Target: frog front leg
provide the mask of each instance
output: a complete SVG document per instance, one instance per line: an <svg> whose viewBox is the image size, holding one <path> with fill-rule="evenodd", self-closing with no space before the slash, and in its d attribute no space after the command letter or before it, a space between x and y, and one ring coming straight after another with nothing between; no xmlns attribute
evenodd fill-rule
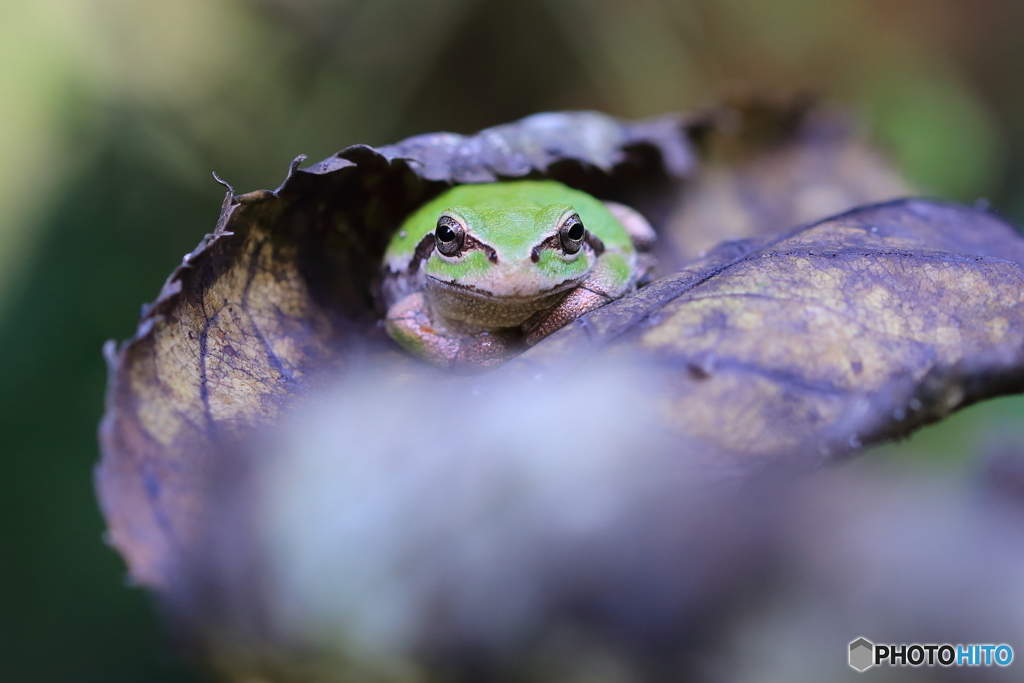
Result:
<svg viewBox="0 0 1024 683"><path fill-rule="evenodd" d="M583 285L573 290L555 307L537 313L524 323L525 341L528 346L532 346L562 327L588 312L604 305L612 300L608 296L588 289Z"/></svg>
<svg viewBox="0 0 1024 683"><path fill-rule="evenodd" d="M526 344L532 346L562 327L585 314L619 298L650 281L657 263L650 252L656 244L656 233L642 214L627 206L613 202L604 201L604 205L624 227L636 250L634 254L626 254L619 251L608 251L601 254L594 269L582 283L568 294L558 305L535 314L523 326Z"/></svg>
<svg viewBox="0 0 1024 683"><path fill-rule="evenodd" d="M499 365L521 350L521 338L512 331L499 330L470 333L453 333L435 321L431 314L426 297L422 292L415 292L408 295L391 306L387 313L385 323L389 335L408 351L434 365L441 367L467 370L484 369Z"/></svg>
<svg viewBox="0 0 1024 683"><path fill-rule="evenodd" d="M533 345L575 319L610 302L622 297L635 289L636 285L635 269L637 261L636 253L609 252L602 254L594 268L584 281L574 289L558 304L552 308L540 311L523 324L523 328L527 345Z"/></svg>

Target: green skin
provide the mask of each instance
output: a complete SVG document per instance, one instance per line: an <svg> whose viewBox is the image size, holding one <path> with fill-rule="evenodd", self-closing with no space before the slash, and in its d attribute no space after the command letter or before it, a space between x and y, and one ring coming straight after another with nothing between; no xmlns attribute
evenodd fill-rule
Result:
<svg viewBox="0 0 1024 683"><path fill-rule="evenodd" d="M384 296L388 308L386 323L388 334L410 352L436 365L472 369L497 365L579 316L632 291L643 273L635 243L650 243L654 233L640 215L625 206L604 203L591 196L554 181L517 181L454 187L420 208L405 221L389 244L384 257ZM457 252L446 256L438 245L439 219L462 233ZM576 218L582 221L587 236L574 242L568 236Z"/></svg>

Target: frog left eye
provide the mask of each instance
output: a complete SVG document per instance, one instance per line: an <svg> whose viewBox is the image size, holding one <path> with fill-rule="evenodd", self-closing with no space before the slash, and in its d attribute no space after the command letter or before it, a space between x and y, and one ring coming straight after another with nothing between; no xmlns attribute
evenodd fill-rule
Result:
<svg viewBox="0 0 1024 683"><path fill-rule="evenodd" d="M455 256L462 250L465 237L465 232L462 226L457 220L450 216L446 215L442 215L439 219L435 231L435 244L438 251L446 256Z"/></svg>
<svg viewBox="0 0 1024 683"><path fill-rule="evenodd" d="M578 214L572 214L563 223L559 230L559 239L561 247L566 254L576 254L581 248L586 236L586 230L584 225Z"/></svg>

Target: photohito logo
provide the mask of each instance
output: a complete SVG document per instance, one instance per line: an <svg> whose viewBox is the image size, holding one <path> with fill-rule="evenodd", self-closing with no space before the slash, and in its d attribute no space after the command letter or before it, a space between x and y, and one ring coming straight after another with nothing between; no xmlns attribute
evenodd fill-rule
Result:
<svg viewBox="0 0 1024 683"><path fill-rule="evenodd" d="M889 645L875 644L862 637L849 643L849 665L861 673L873 666L884 664L891 666L994 666L1008 667L1013 660L1013 648L1005 644L956 644L911 644Z"/></svg>

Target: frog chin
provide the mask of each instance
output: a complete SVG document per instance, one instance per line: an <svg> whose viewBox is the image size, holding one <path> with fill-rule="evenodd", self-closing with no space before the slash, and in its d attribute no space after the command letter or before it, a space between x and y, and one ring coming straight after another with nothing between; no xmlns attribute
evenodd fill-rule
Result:
<svg viewBox="0 0 1024 683"><path fill-rule="evenodd" d="M583 276L555 283L532 280L520 281L504 281L497 283L489 280L475 281L460 281L446 280L428 274L426 281L428 289L438 292L450 292L492 301L530 301L540 298L546 298L552 295L562 293L579 285L586 278Z"/></svg>

